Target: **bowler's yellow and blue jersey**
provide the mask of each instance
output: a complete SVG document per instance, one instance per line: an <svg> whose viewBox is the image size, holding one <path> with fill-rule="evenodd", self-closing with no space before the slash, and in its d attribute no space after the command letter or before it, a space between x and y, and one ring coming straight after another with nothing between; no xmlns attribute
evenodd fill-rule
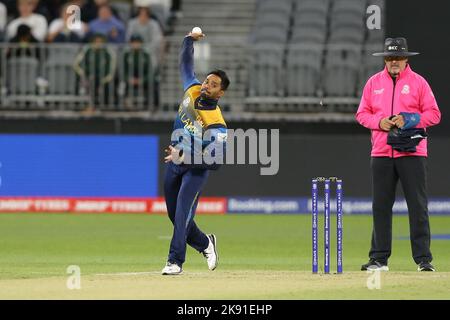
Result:
<svg viewBox="0 0 450 320"><path fill-rule="evenodd" d="M207 141L201 140L202 150L212 143L220 145L217 149L223 150L222 157L225 156L227 127L219 106L216 104L219 101L201 97L201 84L194 74L193 53L193 40L191 36L186 36L183 42L180 55L180 71L183 84L184 94L178 110L177 116L174 122L173 130L184 129L185 133L191 136L191 142L199 137L203 137L203 133L208 129L213 139ZM216 169L220 166L217 164L208 165L204 163L201 165L195 165L195 167L201 167L209 169ZM193 150L186 150L187 146L183 143L183 152L193 152ZM200 127L201 133L197 132ZM174 141L172 143L179 143Z"/></svg>
<svg viewBox="0 0 450 320"><path fill-rule="evenodd" d="M172 161L168 163L164 183L164 194L169 217L174 226L173 234L168 255L168 263L177 265L181 268L185 260L187 243L199 252L204 252L209 247L210 239L205 233L201 231L194 221L195 214L200 195L204 187L211 170L218 169L220 165L217 161L212 164L205 162L203 156L208 153L222 152L224 157L227 128L220 109L217 105L217 100L213 100L201 95L201 84L195 77L193 69L193 39L189 36L184 38L181 51L180 68L184 92L174 124L174 133L171 138L176 140L180 132L183 141L172 141L172 145L184 153L195 154L194 156L201 154L202 161L198 164L192 164L185 160L179 165ZM204 137L204 132L211 134L210 137ZM192 147L192 143L195 139L195 147Z"/></svg>

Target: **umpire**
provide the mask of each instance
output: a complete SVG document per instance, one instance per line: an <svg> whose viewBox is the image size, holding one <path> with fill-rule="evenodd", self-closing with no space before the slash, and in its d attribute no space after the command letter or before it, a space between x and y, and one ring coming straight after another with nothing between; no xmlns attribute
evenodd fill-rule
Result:
<svg viewBox="0 0 450 320"><path fill-rule="evenodd" d="M371 159L373 202L373 231L368 263L361 266L361 270L377 270L388 271L388 260L391 254L392 238L392 218L397 182L400 180L408 207L412 254L419 271L436 271L432 264L432 254L430 250L430 233L426 184L427 180L427 143L425 129L440 122L441 115L430 86L424 78L412 70L408 62L408 58L419 53L408 51L406 38L386 38L383 52L372 55L384 57L385 66L384 70L373 75L366 83L356 116L357 121L363 126L371 130L371 140L372 144ZM406 139L412 142L406 147L401 143Z"/></svg>

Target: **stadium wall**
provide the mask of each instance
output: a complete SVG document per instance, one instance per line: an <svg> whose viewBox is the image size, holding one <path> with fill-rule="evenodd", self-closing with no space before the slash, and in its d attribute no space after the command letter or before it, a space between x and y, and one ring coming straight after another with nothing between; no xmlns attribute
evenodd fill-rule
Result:
<svg viewBox="0 0 450 320"><path fill-rule="evenodd" d="M338 176L344 179L346 194L356 197L370 197L371 193L370 162L370 139L369 132L363 128L359 130L359 134L350 133L346 126L342 126L342 131L332 125L315 124L314 133L294 133L295 129L299 131L306 130L302 124L296 124L296 128L285 125L280 126L280 159L278 175L272 176L261 176L259 165L229 165L212 174L203 194L207 196L264 196L275 197L279 196L296 197L309 196L310 190L310 179L314 176ZM430 197L450 197L450 172L447 168L448 159L450 159L450 138L434 134L436 128L432 128L429 132L429 177L428 184ZM102 135L115 133L115 128L111 121L91 120L87 121L43 122L39 121L31 122L26 130L20 125L16 126L12 125L0 127L3 131L26 131L33 134L38 132L53 133L62 132L66 134L72 133ZM111 135L115 136L139 136L153 133L158 141L158 148L156 156L158 178L157 182L156 195L162 195L164 169L163 158L163 149L168 144L171 124L167 123L150 123L136 121L134 126L131 122L121 128L126 135ZM257 127L277 128L275 123L259 123ZM5 157L4 148L0 153L0 159ZM9 140L1 139L5 144ZM316 131L324 131L320 135ZM402 195L400 187L398 195ZM235 128L240 127L236 123Z"/></svg>
<svg viewBox="0 0 450 320"><path fill-rule="evenodd" d="M311 178L315 176L338 176L344 180L344 190L347 195L353 197L370 197L371 193L370 158L370 138L369 133L364 135L285 135L280 138L280 162L278 175L272 176L260 176L260 166L254 165L231 165L211 174L203 195L238 196L287 196L292 197L309 196L311 189ZM450 138L436 137L429 137L428 186L430 196L439 197L450 197L450 170L448 170L448 161L450 157ZM401 188L399 186L397 195L402 196ZM162 177L164 168L160 167L160 173ZM160 178L160 186L162 182Z"/></svg>
<svg viewBox="0 0 450 320"><path fill-rule="evenodd" d="M395 37L407 37L409 50L419 52L420 55L412 57L410 61L413 70L422 75L430 84L442 113L442 117L441 124L434 129L435 134L440 135L448 135L450 131L450 117L446 111L450 103L448 72L449 68L448 53L450 50L450 42L447 34L450 29L450 19L448 18L450 10L450 1L433 1L429 2L420 0L397 0L393 1L389 0L386 4L387 21L386 26L386 36Z"/></svg>

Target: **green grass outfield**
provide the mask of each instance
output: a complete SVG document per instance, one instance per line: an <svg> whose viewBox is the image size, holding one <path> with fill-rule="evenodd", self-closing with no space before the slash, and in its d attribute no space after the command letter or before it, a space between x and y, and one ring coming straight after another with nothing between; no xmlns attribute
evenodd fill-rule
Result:
<svg viewBox="0 0 450 320"><path fill-rule="evenodd" d="M366 285L368 274L359 270L361 264L366 262L371 233L371 216L344 216L344 275L311 275L311 228L310 215L227 215L223 216L201 215L196 217L196 221L205 232L217 234L220 260L217 270L210 272L202 255L189 247L183 275L173 277L161 276L160 272L166 260L172 228L168 218L162 215L62 214L0 214L0 299L450 299L450 240L432 240L434 263L438 271L434 273L418 273L412 259L409 240L402 240L409 235L407 215L394 217L393 253L389 266L391 271L381 274L380 289L369 290ZM67 290L66 283L69 276L66 272L68 265L78 265L81 269L81 290ZM450 216L431 216L430 221L433 234L450 234ZM332 269L335 270L335 219L332 223ZM320 265L324 265L320 251ZM320 241L321 250L324 244Z"/></svg>

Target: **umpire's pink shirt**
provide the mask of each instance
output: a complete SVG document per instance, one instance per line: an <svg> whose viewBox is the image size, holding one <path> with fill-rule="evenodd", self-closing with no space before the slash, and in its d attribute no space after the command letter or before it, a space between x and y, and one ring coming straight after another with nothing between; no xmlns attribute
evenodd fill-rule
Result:
<svg viewBox="0 0 450 320"><path fill-rule="evenodd" d="M416 148L416 153L404 152L399 152L393 149L387 142L388 132L381 130L379 126L381 119L404 112L415 113L419 113L421 117L420 121L416 128L426 128L440 123L441 114L431 89L427 82L423 77L416 73L407 65L404 71L400 73L397 78L395 86L391 76L388 72L387 68L371 77L365 85L361 101L356 116L356 120L366 128L371 129L372 157L391 157L396 158L404 156L427 156L427 139L422 140Z"/></svg>

